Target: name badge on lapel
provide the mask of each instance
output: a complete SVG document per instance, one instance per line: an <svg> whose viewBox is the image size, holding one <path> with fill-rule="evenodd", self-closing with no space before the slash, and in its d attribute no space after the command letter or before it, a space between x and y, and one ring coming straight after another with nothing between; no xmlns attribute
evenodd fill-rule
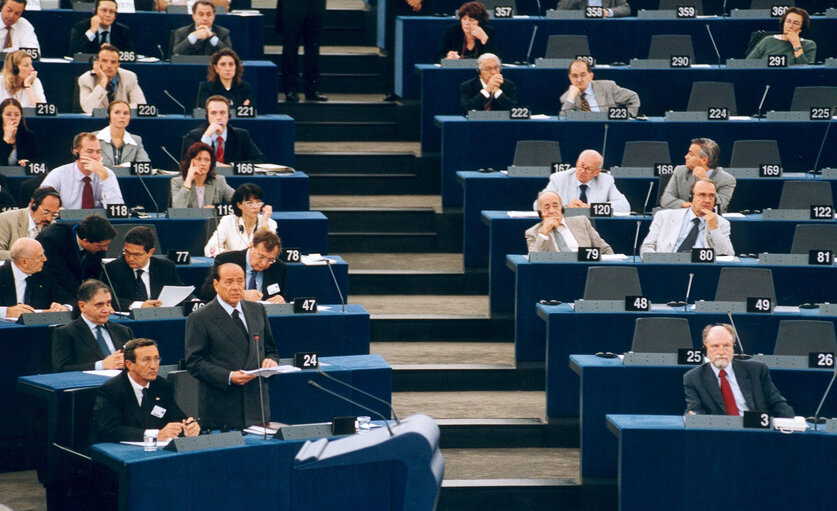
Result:
<svg viewBox="0 0 837 511"><path fill-rule="evenodd" d="M166 412L166 409L161 407L157 405L155 405L150 413L154 416L158 418L163 418Z"/></svg>

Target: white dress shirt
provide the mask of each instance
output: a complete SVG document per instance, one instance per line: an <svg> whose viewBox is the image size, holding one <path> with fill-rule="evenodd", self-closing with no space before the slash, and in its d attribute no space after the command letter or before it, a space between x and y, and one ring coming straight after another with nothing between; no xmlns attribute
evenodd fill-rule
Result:
<svg viewBox="0 0 837 511"><path fill-rule="evenodd" d="M53 169L44 180L41 186L53 186L61 196L63 206L68 209L81 209L82 203L82 193L84 185L84 175L75 163L71 163ZM93 188L94 202L95 207L105 207L109 204L123 204L124 202L117 179L113 171L106 168L109 178L102 182L96 173L90 173L91 183Z"/></svg>
<svg viewBox="0 0 837 511"><path fill-rule="evenodd" d="M40 231L40 227L36 225L32 217L31 211L27 214L28 224L27 232L28 232L30 238L36 238Z"/></svg>
<svg viewBox="0 0 837 511"><path fill-rule="evenodd" d="M564 218L562 217L561 223L556 230L558 235L562 236L563 239L570 251L574 252L578 252L579 244L568 227ZM548 239L552 241L556 252L561 252L554 238L551 237L539 232L538 235L544 239Z"/></svg>
<svg viewBox="0 0 837 511"><path fill-rule="evenodd" d="M107 329L104 325L100 325L102 326L101 332L105 342L112 355L116 350L115 346ZM91 331L91 333L95 340L97 337L97 332L96 328L99 326L87 319L82 313L81 317ZM95 370L103 370L103 360L95 361Z"/></svg>
<svg viewBox="0 0 837 511"><path fill-rule="evenodd" d="M675 247L679 248L682 243L691 231L693 227L693 219L699 218L700 222L699 224L698 236L692 248L706 248L705 236L706 228L706 217L697 217L691 208L687 208L687 212L683 220L680 232Z"/></svg>
<svg viewBox="0 0 837 511"><path fill-rule="evenodd" d="M480 82L482 86L481 93L485 98L487 98L491 95L487 89L487 83L485 82L480 78ZM495 99L501 96L503 92L502 89L498 88L494 93L494 95Z"/></svg>
<svg viewBox="0 0 837 511"><path fill-rule="evenodd" d="M12 44L10 48L3 49L4 52L10 52L18 50L22 48L37 48L40 54L40 47L38 39L33 26L29 21L22 17L15 23L11 26L12 32ZM8 29L4 24L0 23L0 40L5 41Z"/></svg>
<svg viewBox="0 0 837 511"><path fill-rule="evenodd" d="M740 416L743 416L743 412L749 410L749 408L737 382L731 361L730 364L725 368L726 378L730 385ZM710 366L714 373L720 389L720 369L710 363Z"/></svg>
<svg viewBox="0 0 837 511"><path fill-rule="evenodd" d="M0 86L0 102L8 98L13 98L19 101L23 107L35 107L35 103L31 101L26 91L23 87L14 94L10 94L5 86ZM45 94L42 83L38 77L32 82L32 87L35 91L37 96L38 102L42 103L46 102Z"/></svg>
<svg viewBox="0 0 837 511"><path fill-rule="evenodd" d="M586 194L588 203L611 203L614 212L621 213L630 213L630 205L627 199L615 186L614 178L609 174L603 172L586 182L587 188ZM573 199L580 198L580 183L576 177L575 168L565 171L557 172L551 175L545 190L552 191L558 194L566 206Z"/></svg>
<svg viewBox="0 0 837 511"><path fill-rule="evenodd" d="M133 391L137 400L139 406L142 407L142 392L144 389L148 389L150 384L146 384L145 387L134 381L129 372L128 379L131 385Z"/></svg>
<svg viewBox="0 0 837 511"><path fill-rule="evenodd" d="M204 253L206 257L214 257L223 252L235 250L243 250L247 248L251 245L255 231L264 226L261 223L261 215L255 230L245 228L243 219L233 214L229 214L221 218L215 231L207 242L204 248ZM269 219L268 228L275 233L277 229L277 224L273 219Z"/></svg>

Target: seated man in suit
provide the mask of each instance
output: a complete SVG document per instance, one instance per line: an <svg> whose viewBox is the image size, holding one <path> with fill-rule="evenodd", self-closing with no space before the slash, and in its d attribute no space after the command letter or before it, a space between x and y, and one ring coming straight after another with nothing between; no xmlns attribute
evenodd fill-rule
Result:
<svg viewBox="0 0 837 511"><path fill-rule="evenodd" d="M245 270L245 290L243 294L243 300L256 301L264 300L273 303L285 303L285 287L286 267L285 263L277 259L281 249L281 242L276 233L267 229L261 229L254 234L252 243L248 249L224 252L215 257L215 266L227 263L235 263ZM211 268L209 274L201 289L201 298L207 301L215 297L215 292L212 279L215 270Z"/></svg>
<svg viewBox="0 0 837 511"><path fill-rule="evenodd" d="M116 22L117 10L117 3L113 0L97 0L94 9L94 14L91 18L81 20L74 25L70 33L69 56L78 53L97 53L102 46L106 44L112 45L124 51L133 51L134 47L131 40L130 30L126 25Z"/></svg>
<svg viewBox="0 0 837 511"><path fill-rule="evenodd" d="M164 378L158 376L160 357L156 342L145 338L137 338L127 342L124 347L125 370L119 375L105 382L99 389L94 406L92 442L142 441L146 430L153 429L158 430L157 441L169 440L183 434L187 436L197 436L200 432L200 426L194 418L186 416L175 401L173 386Z"/></svg>
<svg viewBox="0 0 837 511"><path fill-rule="evenodd" d="M129 103L131 108L136 108L138 104L146 104L146 99L142 90L139 85L136 73L120 68L119 51L116 47L105 43L98 52L98 59L94 61L92 71L86 71L78 78L79 100L82 111L89 114L96 108L107 108L111 101L119 100Z"/></svg>
<svg viewBox="0 0 837 511"><path fill-rule="evenodd" d="M560 97L561 113L571 110L599 112L606 111L608 107L625 105L631 117L636 117L640 106L640 99L636 92L619 86L612 80L594 80L594 74L588 62L583 60L575 60L569 67L568 75L571 85Z"/></svg>
<svg viewBox="0 0 837 511"><path fill-rule="evenodd" d="M138 226L129 230L125 235L122 256L106 264L105 269L112 285L112 291L116 298L116 306L118 310L127 311L135 307L149 308L163 305L157 298L164 286L184 286L176 270L175 263L167 259L153 257L155 241L153 231L147 226Z"/></svg>
<svg viewBox="0 0 837 511"><path fill-rule="evenodd" d="M564 252L578 252L579 247L594 247L599 248L602 254L612 254L614 250L599 235L586 216L565 217L563 205L560 197L555 191L543 190L537 196L538 212L541 222L526 230L525 235L529 253L541 251Z"/></svg>
<svg viewBox="0 0 837 511"><path fill-rule="evenodd" d="M44 266L44 271L52 281L61 287L65 294L75 297L82 282L91 278L98 278L101 272L102 259L107 251L110 241L116 236L116 232L107 219L92 214L77 225L65 222L53 223L36 237L43 247L47 260Z"/></svg>
<svg viewBox="0 0 837 511"><path fill-rule="evenodd" d="M216 156L216 165L223 165L227 166L235 162L246 162L261 163L265 162L264 156L252 140L248 131L244 129L229 126L230 112L229 99L219 95L209 96L206 102L206 112L207 120L199 127L190 131L183 139L181 153L181 158L188 148L197 142L202 142L214 149Z"/></svg>
<svg viewBox="0 0 837 511"><path fill-rule="evenodd" d="M708 179L715 183L717 191L717 200L721 212L726 211L736 186L736 178L725 171L719 165L720 148L716 142L707 138L696 138L691 141L688 151L684 157L685 165L677 165L660 199L660 207L673 209L680 208L689 208L691 203L689 198L693 184L700 179Z"/></svg>
<svg viewBox="0 0 837 511"><path fill-rule="evenodd" d="M588 149L579 154L575 167L567 171L557 172L551 175L545 189L556 192L568 208L589 208L591 203L610 203L614 212L623 213L630 213L630 205L626 197L615 186L614 178L609 174L601 174L601 168L603 161L602 155L596 151Z"/></svg>
<svg viewBox="0 0 837 511"><path fill-rule="evenodd" d="M198 395L199 413L204 424L209 427L224 427L238 429L262 422L261 409L265 412L264 422L269 422L269 398L266 386L262 390L264 400L260 402L260 381L253 381L256 377L243 371L279 365L277 351L264 307L260 304L242 300L245 284L245 273L239 265L228 263L218 266L214 266L213 284L218 296L203 308L191 313L186 320L186 363L189 373L201 382Z"/></svg>
<svg viewBox="0 0 837 511"><path fill-rule="evenodd" d="M640 248L640 255L653 252L689 252L694 248L714 248L716 255L734 255L734 251L730 238L730 222L713 211L716 201L716 186L710 179L702 179L695 182L692 188L690 207L673 210L661 209L655 214L648 233Z"/></svg>
<svg viewBox="0 0 837 511"><path fill-rule="evenodd" d="M630 16L630 6L626 0L560 0L557 5L557 10L580 10L585 11L587 7L603 7L602 16L606 18L611 17L623 17Z"/></svg>
<svg viewBox="0 0 837 511"><path fill-rule="evenodd" d="M716 324L705 327L702 334L704 348L708 362L692 369L685 374L683 379L688 414L728 415L739 416L746 411L765 411L774 417L794 417L794 411L773 383L766 365L758 361L734 359L734 328L729 324Z"/></svg>
<svg viewBox="0 0 837 511"><path fill-rule="evenodd" d="M12 246L10 262L0 266L0 319L15 319L24 313L30 313L42 310L53 312L70 310L69 305L72 301L72 296L67 294L54 282L45 276L41 271L46 260L43 249L40 243L33 239L25 237L17 240Z"/></svg>
<svg viewBox="0 0 837 511"><path fill-rule="evenodd" d="M15 241L23 237L34 238L58 217L61 204L61 197L53 187L43 187L35 190L29 202L28 207L0 213L0 260L8 260L10 256L10 250Z"/></svg>
<svg viewBox="0 0 837 511"><path fill-rule="evenodd" d="M172 46L170 53L174 55L211 55L222 48L232 48L230 37L230 31L226 28L214 25L215 17L215 6L208 0L199 0L192 6L192 14L193 24L179 28L173 32Z"/></svg>
<svg viewBox="0 0 837 511"><path fill-rule="evenodd" d="M477 68L478 76L460 84L460 103L465 114L473 110L509 110L516 105L516 91L514 83L510 80L504 78L501 73L501 63L499 57L490 53L486 53L477 58Z"/></svg>
<svg viewBox="0 0 837 511"><path fill-rule="evenodd" d="M115 173L102 164L102 155L100 142L94 133L81 132L74 137L72 153L75 161L51 170L42 183L44 187L53 187L62 197L63 206L69 209L84 209L103 208L110 204L123 204L124 202Z"/></svg>
<svg viewBox="0 0 837 511"><path fill-rule="evenodd" d="M27 0L3 0L1 4L0 13L2 20L3 26L0 30L0 38L5 41L9 41L8 45L2 51L9 52L18 50L22 48L36 48L40 53L40 45L34 28L32 24L22 16L27 4Z"/></svg>
<svg viewBox="0 0 837 511"><path fill-rule="evenodd" d="M103 282L93 279L88 279L78 289L78 306L81 313L81 317L55 330L52 342L52 359L53 371L57 372L114 369L124 369L123 345L134 336L130 328L108 321L109 316L114 312L111 303L111 294L109 288Z"/></svg>

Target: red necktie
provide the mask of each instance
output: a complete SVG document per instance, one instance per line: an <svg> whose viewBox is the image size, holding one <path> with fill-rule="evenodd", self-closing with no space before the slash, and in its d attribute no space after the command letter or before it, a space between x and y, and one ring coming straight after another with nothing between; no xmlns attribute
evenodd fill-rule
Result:
<svg viewBox="0 0 837 511"><path fill-rule="evenodd" d="M217 140L216 155L216 161L220 163L226 163L224 159L224 142L222 138L218 136Z"/></svg>
<svg viewBox="0 0 837 511"><path fill-rule="evenodd" d="M83 180L85 184L84 184L82 192L82 209L93 209L95 206L93 188L91 183L91 179L89 176L85 176Z"/></svg>
<svg viewBox="0 0 837 511"><path fill-rule="evenodd" d="M726 415L738 416L739 412L731 387L726 377L727 373L723 370L720 370L719 374L720 380L720 385L726 411Z"/></svg>

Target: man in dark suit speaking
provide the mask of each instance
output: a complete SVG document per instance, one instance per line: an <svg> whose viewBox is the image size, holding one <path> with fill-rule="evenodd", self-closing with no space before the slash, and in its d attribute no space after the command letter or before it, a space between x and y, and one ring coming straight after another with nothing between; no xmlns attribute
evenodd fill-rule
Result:
<svg viewBox="0 0 837 511"><path fill-rule="evenodd" d="M181 155L196 142L202 142L214 149L216 158L216 164L228 166L232 163L241 162L264 163L265 159L262 153L252 140L248 131L244 129L229 126L230 112L230 104L228 99L219 95L213 95L208 98L205 104L206 112L206 122L183 137Z"/></svg>
<svg viewBox="0 0 837 511"><path fill-rule="evenodd" d="M265 422L269 421L269 399L266 385L263 391L264 401L260 404L260 381L253 381L256 377L242 371L278 366L277 351L264 307L260 304L242 300L245 287L245 273L241 267L232 263L214 266L213 284L217 297L203 308L191 314L186 321L186 362L189 373L200 381L198 400L199 414L205 426L213 428L222 427L241 429L256 423L262 423L261 407L264 406Z"/></svg>
<svg viewBox="0 0 837 511"><path fill-rule="evenodd" d="M78 291L78 306L82 316L68 324L56 329L53 335L52 356L53 371L57 372L114 369L124 369L123 345L134 336L130 328L108 321L109 316L113 313L110 290L103 282L90 278L82 284Z"/></svg>
<svg viewBox="0 0 837 511"><path fill-rule="evenodd" d="M772 417L794 417L794 411L772 382L767 366L761 362L734 360L734 331L732 326L728 324L707 325L703 332L703 344L708 362L687 372L684 376L684 388L686 396L687 413L694 414L727 415L740 415L749 410L767 411Z"/></svg>
<svg viewBox="0 0 837 511"><path fill-rule="evenodd" d="M477 71L479 75L471 80L464 82L460 85L460 103L465 114L473 110L509 110L517 104L515 84L510 80L504 78L501 73L501 63L499 57L490 53L486 53L477 58Z"/></svg>

